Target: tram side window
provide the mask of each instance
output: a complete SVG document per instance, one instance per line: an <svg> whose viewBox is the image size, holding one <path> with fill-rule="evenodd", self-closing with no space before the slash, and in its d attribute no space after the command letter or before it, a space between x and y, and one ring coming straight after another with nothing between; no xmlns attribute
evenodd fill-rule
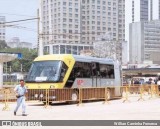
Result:
<svg viewBox="0 0 160 129"><path fill-rule="evenodd" d="M62 81L68 69L67 65L63 62L61 69L60 76L60 81Z"/></svg>
<svg viewBox="0 0 160 129"><path fill-rule="evenodd" d="M100 73L99 63L93 62L92 62L91 66L92 64L92 76L94 77L98 76L97 77L101 76Z"/></svg>
<svg viewBox="0 0 160 129"><path fill-rule="evenodd" d="M76 79L77 78L90 78L91 76L91 70L92 72L91 68L91 64L90 63L80 62L76 62L76 63L73 69L73 73Z"/></svg>
<svg viewBox="0 0 160 129"><path fill-rule="evenodd" d="M100 64L100 74L102 78L111 78L111 79L115 78L114 71L114 65Z"/></svg>

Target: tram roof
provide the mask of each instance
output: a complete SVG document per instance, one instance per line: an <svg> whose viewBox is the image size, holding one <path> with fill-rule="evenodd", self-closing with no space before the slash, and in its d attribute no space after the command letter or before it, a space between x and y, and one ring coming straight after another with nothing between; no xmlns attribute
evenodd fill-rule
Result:
<svg viewBox="0 0 160 129"><path fill-rule="evenodd" d="M51 60L56 57L58 59L62 58L60 59L71 57L75 59L75 61L83 62L87 62L91 63L92 62L96 62L102 64L114 64L115 60L107 58L102 58L94 57L83 55L79 55L65 54L54 54L50 55L45 55L37 57L34 61L50 60Z"/></svg>
<svg viewBox="0 0 160 129"><path fill-rule="evenodd" d="M114 60L113 59L105 58L100 58L88 56L78 55L73 55L73 56L75 60L75 61L84 62L95 62L103 64L114 64Z"/></svg>

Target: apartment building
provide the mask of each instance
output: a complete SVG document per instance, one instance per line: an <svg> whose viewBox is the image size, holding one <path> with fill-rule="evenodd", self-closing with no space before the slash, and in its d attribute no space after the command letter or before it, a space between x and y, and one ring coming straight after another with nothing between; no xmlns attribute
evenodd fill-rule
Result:
<svg viewBox="0 0 160 129"><path fill-rule="evenodd" d="M42 21L42 41L45 47L50 47L46 49L48 50L48 52L52 54L53 53L53 48L55 44L59 44L63 45L68 44L81 44L88 45L92 46L94 42L95 42L97 37L106 33L111 33L112 39L112 40L117 41L124 41L125 39L125 0L66 0L41 0L40 5L40 17ZM119 56L119 60L121 60L122 56L121 52L121 48L120 46Z"/></svg>

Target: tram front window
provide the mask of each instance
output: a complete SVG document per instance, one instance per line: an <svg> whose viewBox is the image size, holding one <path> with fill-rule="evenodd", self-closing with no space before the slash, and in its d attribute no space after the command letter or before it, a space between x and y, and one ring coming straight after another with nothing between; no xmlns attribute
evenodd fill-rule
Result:
<svg viewBox="0 0 160 129"><path fill-rule="evenodd" d="M26 82L55 82L59 81L60 77L60 73L62 62L63 61L36 61L38 62L33 62L33 63L30 70L28 75L27 78Z"/></svg>

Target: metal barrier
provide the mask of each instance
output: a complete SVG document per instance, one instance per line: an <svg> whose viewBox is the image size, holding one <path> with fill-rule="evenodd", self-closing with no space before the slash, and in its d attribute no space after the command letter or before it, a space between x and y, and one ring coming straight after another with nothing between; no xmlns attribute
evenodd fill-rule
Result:
<svg viewBox="0 0 160 129"><path fill-rule="evenodd" d="M8 97L9 99L10 90L8 89L0 89L1 98L0 99L3 104L4 102L4 106L2 110L5 111L5 110L9 110L10 108L9 107L9 103L8 105L9 100Z"/></svg>
<svg viewBox="0 0 160 129"><path fill-rule="evenodd" d="M129 101L129 98L133 97L137 97L137 95L139 96L138 101L142 100L144 101L147 96L148 98L149 99L154 98L159 96L159 90L157 85L138 85L134 86L123 86L123 89L125 89L124 101L123 102Z"/></svg>
<svg viewBox="0 0 160 129"><path fill-rule="evenodd" d="M44 103L44 107L48 107L52 102L75 102L79 105L83 103L83 101L88 100L103 100L105 104L106 103L110 103L107 101L112 98L113 99L115 98L114 94L115 90L115 87L104 87L98 88L100 87L93 88L89 88L85 87L87 88L74 88L54 89L28 89L28 93L26 95L26 101L31 102L42 102ZM154 98L159 96L159 87L156 85L139 85L133 86L127 85L129 86L121 86L119 87L122 95L121 97L123 101L122 102L129 102L132 100L130 99L134 97L138 100L137 101L149 99ZM13 90L13 88L3 88L5 89L0 89L0 101L4 103L4 107L3 110L9 110L9 102L15 102L16 100L15 94Z"/></svg>
<svg viewBox="0 0 160 129"><path fill-rule="evenodd" d="M5 93L4 89L0 89L0 102L2 102L2 104L5 99L5 96L4 98L5 94L4 91Z"/></svg>

